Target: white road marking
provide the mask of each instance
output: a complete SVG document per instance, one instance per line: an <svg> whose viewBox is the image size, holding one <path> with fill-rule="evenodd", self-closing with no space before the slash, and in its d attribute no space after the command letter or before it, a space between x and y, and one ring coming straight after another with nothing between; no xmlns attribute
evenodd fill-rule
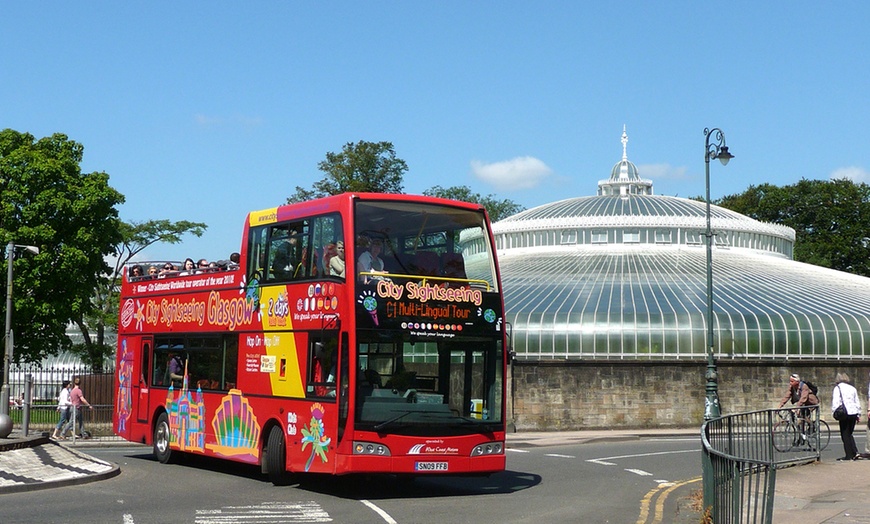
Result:
<svg viewBox="0 0 870 524"><path fill-rule="evenodd" d="M314 501L292 503L270 502L247 506L225 506L219 509L209 510L196 510L195 524L225 524L243 521L248 524L263 523L272 523L277 521L286 522L313 523L330 522L334 519Z"/></svg>
<svg viewBox="0 0 870 524"><path fill-rule="evenodd" d="M617 464L616 463L604 461L605 460L594 459L590 459L592 460L587 460L587 462L594 463L602 465L610 466L614 466Z"/></svg>
<svg viewBox="0 0 870 524"><path fill-rule="evenodd" d="M700 449L696 450L685 450L673 451L657 452L636 454L626 455L607 457L603 457L595 459L588 459L587 462L605 461L621 459L627 458L644 457L660 455L674 454L685 453L699 453Z"/></svg>
<svg viewBox="0 0 870 524"><path fill-rule="evenodd" d="M397 524L397 522L387 513L376 505L371 502L367 500L359 500L364 504L375 512L389 524Z"/></svg>
<svg viewBox="0 0 870 524"><path fill-rule="evenodd" d="M560 458L576 458L576 457L572 455L554 454L550 453L552 454L545 454L545 456Z"/></svg>
<svg viewBox="0 0 870 524"><path fill-rule="evenodd" d="M634 473L641 476L652 476L653 474L642 470L636 469L625 469L625 471L629 472Z"/></svg>
<svg viewBox="0 0 870 524"><path fill-rule="evenodd" d="M508 448L507 451L518 453L530 453L530 451L529 450L521 449Z"/></svg>
<svg viewBox="0 0 870 524"><path fill-rule="evenodd" d="M134 524L134 520L131 514L124 514L123 517L123 524Z"/></svg>

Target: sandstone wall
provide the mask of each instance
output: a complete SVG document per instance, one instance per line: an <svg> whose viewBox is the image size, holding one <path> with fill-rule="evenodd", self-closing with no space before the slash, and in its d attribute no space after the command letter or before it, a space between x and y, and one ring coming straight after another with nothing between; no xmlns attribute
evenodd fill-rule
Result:
<svg viewBox="0 0 870 524"><path fill-rule="evenodd" d="M511 366L513 377L509 373L508 422L520 431L546 431L603 428L647 428L700 426L704 416L706 362L652 362L634 361L530 362L515 361ZM788 386L788 378L791 373L797 373L819 386L823 417L830 421L830 402L837 372L846 372L859 393L866 411L869 362L820 362L718 361L720 407L723 414L742 412L777 407Z"/></svg>

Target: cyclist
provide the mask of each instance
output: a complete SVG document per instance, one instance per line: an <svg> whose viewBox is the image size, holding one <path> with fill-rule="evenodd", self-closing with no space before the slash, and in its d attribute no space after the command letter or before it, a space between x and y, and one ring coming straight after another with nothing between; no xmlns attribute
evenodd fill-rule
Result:
<svg viewBox="0 0 870 524"><path fill-rule="evenodd" d="M819 399L811 390L807 384L801 380L799 374L794 373L789 376L789 387L779 406L780 409L789 401L797 407L800 407L799 414L800 418L804 420L809 420L810 414L809 406L819 406ZM805 438L806 433L805 428L801 428L802 437ZM801 424L803 427L803 420Z"/></svg>

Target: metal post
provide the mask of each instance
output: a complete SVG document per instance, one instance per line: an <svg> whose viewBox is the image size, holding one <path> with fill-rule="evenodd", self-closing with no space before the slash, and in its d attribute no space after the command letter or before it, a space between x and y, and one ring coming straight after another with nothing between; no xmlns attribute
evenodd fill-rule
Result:
<svg viewBox="0 0 870 524"><path fill-rule="evenodd" d="M6 297L4 355L3 382L0 392L0 414L8 415L9 411L10 389L9 385L10 375L10 367L13 359L14 343L11 320L12 310L13 268L13 254L16 247L22 248L34 254L39 254L39 248L27 245L17 245L13 242L9 241L6 248L7 268L7 286Z"/></svg>
<svg viewBox="0 0 870 524"><path fill-rule="evenodd" d="M23 412L22 423L22 429L24 436L28 436L31 410L32 394L33 375L28 372L25 376L25 385L23 403L22 408Z"/></svg>
<svg viewBox="0 0 870 524"><path fill-rule="evenodd" d="M706 274L707 352L707 367L705 375L706 383L705 420L710 420L721 416L718 392L718 372L714 357L713 304L712 254L713 233L711 227L710 172L710 160L718 157L724 166L733 156L728 150L723 132L717 128L712 129L705 128L705 174L706 196ZM715 132L716 143L711 144L710 138Z"/></svg>
<svg viewBox="0 0 870 524"><path fill-rule="evenodd" d="M10 390L9 388L10 368L13 352L11 330L12 290L13 274L13 256L14 244L11 240L7 245L6 251L7 265L7 274L6 307L5 316L4 345L4 359L3 380L2 389L0 389L0 413L8 415L9 411Z"/></svg>

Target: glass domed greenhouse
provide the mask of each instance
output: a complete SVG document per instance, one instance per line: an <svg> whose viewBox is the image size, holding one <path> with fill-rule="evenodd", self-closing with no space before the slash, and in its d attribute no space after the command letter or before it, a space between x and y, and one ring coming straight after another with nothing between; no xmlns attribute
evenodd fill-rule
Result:
<svg viewBox="0 0 870 524"><path fill-rule="evenodd" d="M682 198L652 195L652 182L639 178L636 166L626 158L627 135L622 132L623 158L613 168L610 178L599 182L597 196L571 198L530 209L493 224L506 302L507 319L512 325L513 346L518 360L630 359L698 359L706 357L706 203ZM716 241L713 249L714 345L717 358L775 359L865 359L870 338L870 279L793 261L794 230L785 226L759 222L721 207L711 206L711 222Z"/></svg>

